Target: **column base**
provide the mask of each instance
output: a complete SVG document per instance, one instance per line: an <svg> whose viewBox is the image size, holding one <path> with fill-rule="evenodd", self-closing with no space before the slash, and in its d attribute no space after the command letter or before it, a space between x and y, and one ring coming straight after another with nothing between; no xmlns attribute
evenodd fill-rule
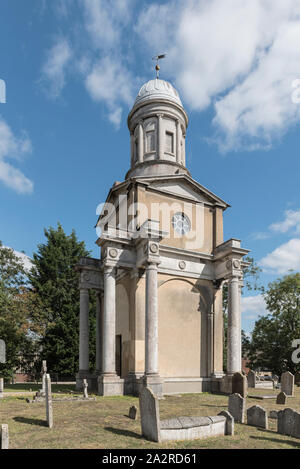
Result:
<svg viewBox="0 0 300 469"><path fill-rule="evenodd" d="M103 396L115 396L124 395L124 379L122 379L118 376L116 375L102 375L98 377L98 395Z"/></svg>
<svg viewBox="0 0 300 469"><path fill-rule="evenodd" d="M140 380L141 383L143 387L146 387L150 389L158 398L162 398L163 396L163 381L161 377L157 374L158 375L144 375Z"/></svg>
<svg viewBox="0 0 300 469"><path fill-rule="evenodd" d="M97 376L85 370L80 370L76 375L76 390L79 391L83 391L83 384L81 380L86 379L88 383L88 392L97 391Z"/></svg>
<svg viewBox="0 0 300 469"><path fill-rule="evenodd" d="M127 395L131 395L136 396L138 397L143 386L141 379L144 375L144 373L142 372L129 372L128 376L125 378L124 387L124 394Z"/></svg>
<svg viewBox="0 0 300 469"><path fill-rule="evenodd" d="M230 374L226 375L220 380L220 392L224 393L225 394L232 394L232 380L233 376L232 374L228 375Z"/></svg>

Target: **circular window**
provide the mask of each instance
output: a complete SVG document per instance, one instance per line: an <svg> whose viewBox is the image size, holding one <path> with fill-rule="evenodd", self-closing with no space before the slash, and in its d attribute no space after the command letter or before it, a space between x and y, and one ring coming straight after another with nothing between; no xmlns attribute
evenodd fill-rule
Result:
<svg viewBox="0 0 300 469"><path fill-rule="evenodd" d="M172 225L175 231L179 234L184 235L189 232L191 228L191 224L189 219L185 214L181 213L177 213L173 216L172 221Z"/></svg>

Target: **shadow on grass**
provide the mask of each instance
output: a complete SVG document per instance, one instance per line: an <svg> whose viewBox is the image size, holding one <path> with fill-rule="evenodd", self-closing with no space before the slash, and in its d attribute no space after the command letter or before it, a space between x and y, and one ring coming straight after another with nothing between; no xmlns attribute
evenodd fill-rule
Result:
<svg viewBox="0 0 300 469"><path fill-rule="evenodd" d="M23 417L14 417L13 420L17 421L15 422L25 423L30 425L45 426L46 428L47 424L46 421L38 419L29 418Z"/></svg>
<svg viewBox="0 0 300 469"><path fill-rule="evenodd" d="M296 441L290 440L283 440L276 438L261 437L255 436L250 436L251 440L252 439L267 441L272 442L280 444L287 444L294 447L299 449L300 447L300 441L298 444Z"/></svg>
<svg viewBox="0 0 300 469"><path fill-rule="evenodd" d="M111 427L107 427L103 428L107 431L108 431L117 435L123 436L130 437L138 439L143 439L143 437L141 435L134 432L128 430L124 430Z"/></svg>

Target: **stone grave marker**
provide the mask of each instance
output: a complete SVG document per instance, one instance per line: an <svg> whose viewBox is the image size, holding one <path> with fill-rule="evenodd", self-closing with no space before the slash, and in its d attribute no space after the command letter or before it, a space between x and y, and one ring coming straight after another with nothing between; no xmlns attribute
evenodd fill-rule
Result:
<svg viewBox="0 0 300 469"><path fill-rule="evenodd" d="M288 408L278 412L278 425L277 429L278 433L290 436L297 438L300 438L300 413L292 409Z"/></svg>
<svg viewBox="0 0 300 469"><path fill-rule="evenodd" d="M88 399L88 384L87 379L83 379L83 397L86 399Z"/></svg>
<svg viewBox="0 0 300 469"><path fill-rule="evenodd" d="M46 392L46 380L47 368L47 364L46 360L43 360L42 363L42 368L41 372L42 376L42 388L41 392L44 396Z"/></svg>
<svg viewBox="0 0 300 469"><path fill-rule="evenodd" d="M48 373L46 376L46 414L47 426L50 428L54 427L53 426L53 414L52 399L51 380L50 376Z"/></svg>
<svg viewBox="0 0 300 469"><path fill-rule="evenodd" d="M135 420L137 419L138 409L136 406L131 406L129 410L129 418Z"/></svg>
<svg viewBox="0 0 300 469"><path fill-rule="evenodd" d="M254 371L250 370L248 373L247 377L248 383L248 387L251 388L255 388L256 382L256 375Z"/></svg>
<svg viewBox="0 0 300 469"><path fill-rule="evenodd" d="M289 372L286 372L281 375L281 391L286 393L285 394L288 396L294 396L294 376L293 374Z"/></svg>
<svg viewBox="0 0 300 469"><path fill-rule="evenodd" d="M5 341L1 339L0 340L0 363L4 364L5 362L6 364L6 348Z"/></svg>
<svg viewBox="0 0 300 469"><path fill-rule="evenodd" d="M229 396L228 409L229 413L231 414L235 421L236 422L240 423L244 423L245 421L245 415L246 399L243 398L240 394L236 393Z"/></svg>
<svg viewBox="0 0 300 469"><path fill-rule="evenodd" d="M224 416L226 418L226 422L225 433L227 435L234 436L234 417L227 411L221 411L218 415Z"/></svg>
<svg viewBox="0 0 300 469"><path fill-rule="evenodd" d="M8 425L6 424L2 424L1 427L1 449L8 449L9 447L9 436Z"/></svg>
<svg viewBox="0 0 300 469"><path fill-rule="evenodd" d="M248 389L247 377L241 373L235 373L232 378L232 394L239 394L244 398L248 397L247 396L247 387Z"/></svg>
<svg viewBox="0 0 300 469"><path fill-rule="evenodd" d="M280 392L277 397L276 404L285 405L287 401L287 394L286 396L285 392Z"/></svg>
<svg viewBox="0 0 300 469"><path fill-rule="evenodd" d="M139 396L140 412L141 419L142 435L151 441L161 442L160 429L160 422L158 402L151 390L144 386Z"/></svg>
<svg viewBox="0 0 300 469"><path fill-rule="evenodd" d="M247 410L247 424L251 426L259 427L264 429L268 429L268 419L266 410L261 407L261 406L256 405L251 407Z"/></svg>

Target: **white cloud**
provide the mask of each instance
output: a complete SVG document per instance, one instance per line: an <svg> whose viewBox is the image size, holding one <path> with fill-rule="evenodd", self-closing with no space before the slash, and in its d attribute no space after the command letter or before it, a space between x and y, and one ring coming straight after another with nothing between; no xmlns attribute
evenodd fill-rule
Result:
<svg viewBox="0 0 300 469"><path fill-rule="evenodd" d="M178 0L173 0L162 5L152 4L141 14L136 29L141 39L147 42L149 49L167 53L168 59L163 66L163 70L174 77L185 100L192 109L200 111L213 104L215 111L214 123L216 131L215 140L222 152L242 147L252 150L262 146L269 149L274 139L286 132L291 125L300 121L300 107L291 102L292 83L299 73L294 64L300 63L300 3L296 0L252 0L248 2L241 0L186 0L184 5Z"/></svg>
<svg viewBox="0 0 300 469"><path fill-rule="evenodd" d="M31 193L33 190L33 182L26 177L21 171L7 162L7 158L11 158L20 159L23 155L32 151L31 143L26 133L23 133L19 138L14 135L11 129L5 121L0 117L0 180L7 186L19 193Z"/></svg>
<svg viewBox="0 0 300 469"><path fill-rule="evenodd" d="M290 230L294 228L296 233L300 235L300 210L296 211L291 210L287 210L285 213L285 219L281 222L275 223L271 225L270 224L270 229L273 231L281 233L286 233Z"/></svg>
<svg viewBox="0 0 300 469"><path fill-rule="evenodd" d="M66 38L60 37L48 52L47 55L46 60L42 68L42 81L45 85L45 91L48 95L50 97L55 99L60 95L65 85L66 79L65 80L66 71L68 64L69 64L73 54L68 41Z"/></svg>
<svg viewBox="0 0 300 469"><path fill-rule="evenodd" d="M263 315L265 315L267 311L266 309L266 305L264 299L262 295L255 295L257 296L242 297L241 304L242 312L244 319L252 320L254 319L258 319L258 316Z"/></svg>
<svg viewBox="0 0 300 469"><path fill-rule="evenodd" d="M122 112L121 104L129 106L132 102L133 98L133 91L134 81L125 67L117 61L109 57L105 57L94 65L86 80L86 87L93 101L104 102L109 110L109 120L117 127L120 125Z"/></svg>
<svg viewBox="0 0 300 469"><path fill-rule="evenodd" d="M100 49L105 50L118 46L120 44L121 36L121 29L130 19L130 9L135 0L79 0L84 10L86 28L92 39L95 47Z"/></svg>
<svg viewBox="0 0 300 469"><path fill-rule="evenodd" d="M259 264L265 269L275 273L282 274L286 274L291 270L300 271L300 239L295 238L282 245L277 248L272 252L265 257L260 260Z"/></svg>

